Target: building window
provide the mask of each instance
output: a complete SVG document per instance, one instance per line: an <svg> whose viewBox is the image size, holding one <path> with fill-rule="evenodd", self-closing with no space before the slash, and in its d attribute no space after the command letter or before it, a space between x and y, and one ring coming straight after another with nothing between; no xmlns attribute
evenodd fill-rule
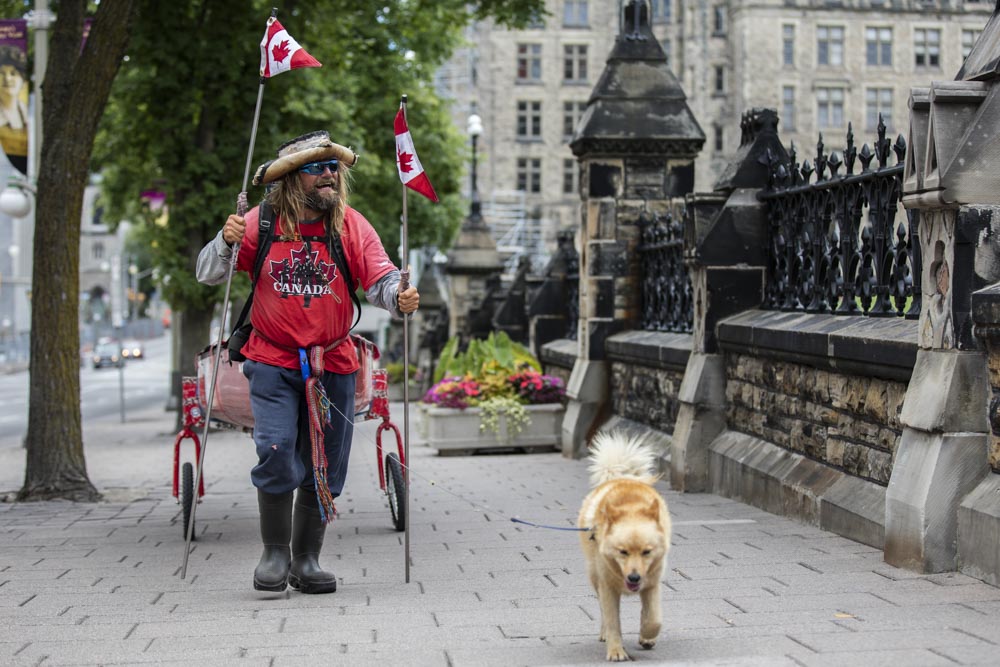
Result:
<svg viewBox="0 0 1000 667"><path fill-rule="evenodd" d="M713 35L724 35L726 31L726 9L724 5L715 5L713 8Z"/></svg>
<svg viewBox="0 0 1000 667"><path fill-rule="evenodd" d="M981 30L967 30L963 29L961 37L962 43L962 55L963 61L968 58L973 47L981 34Z"/></svg>
<svg viewBox="0 0 1000 667"><path fill-rule="evenodd" d="M671 18L671 0L652 0L652 23L668 23Z"/></svg>
<svg viewBox="0 0 1000 667"><path fill-rule="evenodd" d="M915 44L914 42L915 63L916 67L940 67L940 56L941 34L940 29L925 29L919 28L914 30Z"/></svg>
<svg viewBox="0 0 1000 667"><path fill-rule="evenodd" d="M715 65L713 68L714 87L713 88L715 94L721 94L725 93L725 67L721 65Z"/></svg>
<svg viewBox="0 0 1000 667"><path fill-rule="evenodd" d="M870 27L866 29L866 63L870 66L892 66L892 28L882 28Z"/></svg>
<svg viewBox="0 0 1000 667"><path fill-rule="evenodd" d="M541 160L538 158L517 158L517 190L529 193L541 193Z"/></svg>
<svg viewBox="0 0 1000 667"><path fill-rule="evenodd" d="M563 194L575 194L578 190L578 174L579 172L576 160L572 159L563 159Z"/></svg>
<svg viewBox="0 0 1000 667"><path fill-rule="evenodd" d="M517 45L517 80L521 82L536 82L541 80L541 44L522 44Z"/></svg>
<svg viewBox="0 0 1000 667"><path fill-rule="evenodd" d="M795 117L795 88L792 86L782 86L782 115L781 120L783 121L785 130L794 131L796 126Z"/></svg>
<svg viewBox="0 0 1000 667"><path fill-rule="evenodd" d="M713 128L714 142L714 152L722 152L724 145L724 139L723 128L720 124L715 124Z"/></svg>
<svg viewBox="0 0 1000 667"><path fill-rule="evenodd" d="M795 43L795 29L794 25L784 25L782 28L782 36L783 40L782 47L782 51L783 65L788 66L793 66L795 61L794 55Z"/></svg>
<svg viewBox="0 0 1000 667"><path fill-rule="evenodd" d="M832 26L819 26L817 29L817 61L819 65L839 66L843 65L844 48L844 28Z"/></svg>
<svg viewBox="0 0 1000 667"><path fill-rule="evenodd" d="M586 27L588 24L588 0L564 0L564 27Z"/></svg>
<svg viewBox="0 0 1000 667"><path fill-rule="evenodd" d="M892 128L892 110L893 92L891 88L870 88L866 90L866 129L869 131L876 131L877 126L880 113L887 128Z"/></svg>
<svg viewBox="0 0 1000 667"><path fill-rule="evenodd" d="M841 88L817 88L816 92L817 106L817 123L819 128L841 128L843 124L844 100L844 90Z"/></svg>
<svg viewBox="0 0 1000 667"><path fill-rule="evenodd" d="M570 101L563 103L563 136L564 140L568 140L572 137L576 127L586 108L586 102L582 101Z"/></svg>
<svg viewBox="0 0 1000 667"><path fill-rule="evenodd" d="M724 5L713 5L713 19L712 19L713 35L724 35L726 31L726 9Z"/></svg>
<svg viewBox="0 0 1000 667"><path fill-rule="evenodd" d="M587 45L564 45L564 82L586 82L587 78Z"/></svg>
<svg viewBox="0 0 1000 667"><path fill-rule="evenodd" d="M541 137L541 101L519 101L517 104L517 136L518 140L539 140Z"/></svg>
<svg viewBox="0 0 1000 667"><path fill-rule="evenodd" d="M668 38L661 41L661 47L666 57L666 63L669 68L671 61L671 51L672 47L671 40Z"/></svg>
<svg viewBox="0 0 1000 667"><path fill-rule="evenodd" d="M105 250L104 246L102 242L95 242L92 246L92 258L95 260L100 260L104 258Z"/></svg>

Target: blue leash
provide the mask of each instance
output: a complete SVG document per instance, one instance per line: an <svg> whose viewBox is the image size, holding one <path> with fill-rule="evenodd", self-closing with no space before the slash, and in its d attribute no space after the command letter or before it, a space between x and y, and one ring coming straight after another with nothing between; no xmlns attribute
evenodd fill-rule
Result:
<svg viewBox="0 0 1000 667"><path fill-rule="evenodd" d="M516 518L511 518L510 521L516 523L538 528L543 528L555 530L582 532L586 532L590 530L589 528L568 527L539 524L526 521Z"/></svg>

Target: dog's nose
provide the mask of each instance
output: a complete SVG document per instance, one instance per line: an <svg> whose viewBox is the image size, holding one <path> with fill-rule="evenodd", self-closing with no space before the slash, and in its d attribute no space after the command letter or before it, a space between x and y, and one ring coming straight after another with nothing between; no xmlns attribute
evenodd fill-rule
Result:
<svg viewBox="0 0 1000 667"><path fill-rule="evenodd" d="M629 583L636 584L640 582L641 578L640 574L632 573L627 576L627 580Z"/></svg>

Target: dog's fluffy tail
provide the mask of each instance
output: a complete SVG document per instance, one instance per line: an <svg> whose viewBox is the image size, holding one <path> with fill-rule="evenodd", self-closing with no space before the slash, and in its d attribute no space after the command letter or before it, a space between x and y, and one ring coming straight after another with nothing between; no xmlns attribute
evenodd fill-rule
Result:
<svg viewBox="0 0 1000 667"><path fill-rule="evenodd" d="M622 431L616 431L597 433L592 442L589 469L591 486L595 487L609 480L621 478L631 478L652 484L658 479L654 465L656 455L644 436L632 436Z"/></svg>

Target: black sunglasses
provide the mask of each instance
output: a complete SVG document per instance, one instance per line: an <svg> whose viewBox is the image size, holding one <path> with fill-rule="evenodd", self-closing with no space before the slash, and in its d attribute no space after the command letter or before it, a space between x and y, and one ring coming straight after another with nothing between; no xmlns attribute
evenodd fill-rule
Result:
<svg viewBox="0 0 1000 667"><path fill-rule="evenodd" d="M327 161L310 163L300 167L299 171L314 176L322 175L326 169L329 169L331 173L336 173L338 169L338 160L334 159Z"/></svg>

